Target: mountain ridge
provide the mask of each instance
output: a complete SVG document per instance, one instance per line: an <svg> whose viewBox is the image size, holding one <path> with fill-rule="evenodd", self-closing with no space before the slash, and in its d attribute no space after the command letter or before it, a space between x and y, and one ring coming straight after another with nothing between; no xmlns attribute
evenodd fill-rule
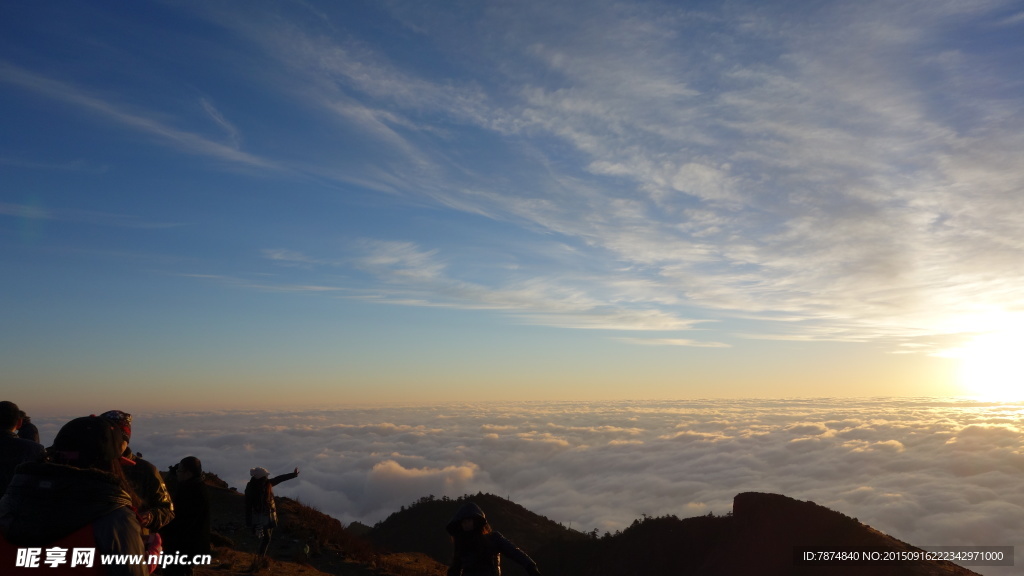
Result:
<svg viewBox="0 0 1024 576"><path fill-rule="evenodd" d="M817 565L794 562L796 547L874 547L901 552L918 549L846 515L811 502L771 493L746 492L736 495L732 512L722 516L708 515L681 519L673 515L639 518L623 530L599 537L596 530L588 533L573 530L500 496L482 493L455 498L426 496L394 513L371 528L354 524L351 531L336 519L294 499L277 496L280 524L268 553L273 562L269 572L275 576L442 576L451 557L451 542L444 528L459 506L470 500L483 508L493 526L535 559L544 575L567 576L717 576L757 574L761 576L846 575L897 576L978 576L975 572L948 562L925 561L866 566ZM216 565L198 568L195 576L247 573L256 541L242 523L243 495L210 474L210 484ZM505 561L504 576L525 574L517 564Z"/></svg>
<svg viewBox="0 0 1024 576"><path fill-rule="evenodd" d="M673 515L656 517L644 516L623 530L599 538L595 532L584 533L571 530L491 493L441 499L425 498L393 514L368 532L367 537L381 548L426 554L441 564L450 560L451 546L442 528L464 501L473 501L485 511L492 526L526 551L542 569L563 576L623 576L633 574L684 576L721 576L737 574L782 575L825 574L867 574L883 576L949 575L970 576L977 573L949 562L905 562L867 566L819 565L796 563L797 547L824 549L843 547L877 548L895 552L920 550L855 519L810 501L802 501L773 493L745 492L735 496L733 510L724 516L709 515L681 519ZM516 565L503 566L503 574L526 574ZM423 526L431 526L434 533L423 533Z"/></svg>

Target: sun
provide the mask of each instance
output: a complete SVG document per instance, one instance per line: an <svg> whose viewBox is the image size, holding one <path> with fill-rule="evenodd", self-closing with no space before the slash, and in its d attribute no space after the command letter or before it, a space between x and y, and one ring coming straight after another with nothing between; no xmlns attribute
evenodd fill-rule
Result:
<svg viewBox="0 0 1024 576"><path fill-rule="evenodd" d="M984 400L999 401L1012 401L1024 399L1024 324L1015 324L975 336L971 341L957 351L956 355L960 360L959 371L960 383L969 396Z"/></svg>

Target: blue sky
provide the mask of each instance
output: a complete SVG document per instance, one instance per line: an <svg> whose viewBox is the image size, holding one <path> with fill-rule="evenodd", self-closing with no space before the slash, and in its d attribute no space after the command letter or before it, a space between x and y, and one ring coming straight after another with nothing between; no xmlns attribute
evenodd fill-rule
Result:
<svg viewBox="0 0 1024 576"><path fill-rule="evenodd" d="M950 395L964 392L956 367L979 335L1012 334L1022 326L1024 92L1018 68L1024 57L1024 7L1015 2L704 3L526 2L345 2L7 3L0 8L0 338L4 389L19 403L76 403L111 394L141 405L257 406L332 402L473 399L583 399L736 396Z"/></svg>

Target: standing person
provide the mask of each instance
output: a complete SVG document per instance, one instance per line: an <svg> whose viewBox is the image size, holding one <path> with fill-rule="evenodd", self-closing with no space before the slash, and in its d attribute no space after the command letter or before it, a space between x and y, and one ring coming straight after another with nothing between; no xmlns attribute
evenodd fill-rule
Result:
<svg viewBox="0 0 1024 576"><path fill-rule="evenodd" d="M17 405L9 401L0 401L0 496L2 496L15 473L15 468L22 463L42 458L45 449L40 443L19 438L15 431L22 425L21 412Z"/></svg>
<svg viewBox="0 0 1024 576"><path fill-rule="evenodd" d="M285 474L269 479L269 472L266 468L257 467L250 470L251 479L245 487L246 526L252 527L259 541L258 548L253 560L252 571L257 571L266 565L266 554L271 540L273 529L277 526L278 520L273 493L273 487L280 483L297 477L300 470L296 467L292 473Z"/></svg>
<svg viewBox="0 0 1024 576"><path fill-rule="evenodd" d="M532 576L541 576L536 563L524 552L500 533L492 530L482 509L473 502L466 502L445 527L452 538L454 548L452 562L447 572L447 576L501 576L500 562L502 553L508 556L524 568Z"/></svg>
<svg viewBox="0 0 1024 576"><path fill-rule="evenodd" d="M119 410L112 410L99 415L122 432L121 455L124 473L132 489L138 496L141 502L137 512L142 529L142 533L147 555L154 558L162 554L162 541L158 531L174 518L174 506L157 467L133 453L129 445L132 434L132 415ZM149 564L150 572L155 571L157 564Z"/></svg>
<svg viewBox="0 0 1024 576"><path fill-rule="evenodd" d="M155 466L137 454L133 453L129 445L132 434L132 415L119 410L112 410L99 415L120 430L123 436L121 456L128 461L123 463L125 474L135 492L143 502L139 512L144 534L156 533L174 518L174 507L162 477Z"/></svg>
<svg viewBox="0 0 1024 576"><path fill-rule="evenodd" d="M24 411L20 411L20 415L22 422L17 431L18 437L24 439L37 443L40 443L40 438L38 428L32 423L30 418Z"/></svg>
<svg viewBox="0 0 1024 576"><path fill-rule="evenodd" d="M19 548L63 549L70 556L73 550L93 550L92 570L82 566L70 567L71 557L65 557L63 566L69 573L86 575L100 573L110 576L147 576L150 570L144 565L130 562L105 566L100 565L102 555L141 555L145 553L140 526L133 508L138 502L121 470L119 461L121 433L104 419L93 416L74 419L61 427L44 461L26 463L20 466L0 504L0 572L5 574L14 567ZM65 573L42 567L45 556L40 560L41 572Z"/></svg>
<svg viewBox="0 0 1024 576"><path fill-rule="evenodd" d="M160 531L164 541L165 553L176 554L187 557L191 561L198 555L209 555L211 548L210 498L207 487L203 480L202 462L196 457L190 456L181 460L174 470L176 481L172 495L175 506L175 515L173 520ZM163 569L164 576L193 576L193 565L169 565Z"/></svg>

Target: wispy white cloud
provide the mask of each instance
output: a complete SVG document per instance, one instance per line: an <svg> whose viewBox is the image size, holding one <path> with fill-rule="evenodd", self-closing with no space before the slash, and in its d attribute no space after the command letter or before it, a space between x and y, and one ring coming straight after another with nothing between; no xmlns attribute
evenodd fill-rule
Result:
<svg viewBox="0 0 1024 576"><path fill-rule="evenodd" d="M298 251L280 248L273 249L262 249L262 256L278 265L298 267L309 269L322 265L336 266L342 264L341 262L313 258L303 253Z"/></svg>
<svg viewBox="0 0 1024 576"><path fill-rule="evenodd" d="M222 114L209 100L204 98L200 100L201 106L214 122L220 126L224 130L232 148L237 149L241 146L241 135L239 130L230 122Z"/></svg>
<svg viewBox="0 0 1024 576"><path fill-rule="evenodd" d="M1024 22L1024 11L1022 11L1007 17L999 22L999 25L1007 26L1011 26L1018 25Z"/></svg>
<svg viewBox="0 0 1024 576"><path fill-rule="evenodd" d="M146 221L132 215L116 214L91 211L62 209L53 209L39 204L22 204L0 203L0 215L4 215L33 220L48 220L83 223L93 225L143 229L158 229L179 227L186 225L182 223L158 222Z"/></svg>
<svg viewBox="0 0 1024 576"><path fill-rule="evenodd" d="M412 243L402 242L364 241L365 255L359 259L359 266L379 278L383 282L368 291L375 301L401 304L496 310L504 312L531 323L569 328L613 330L690 330L698 322L658 308L654 303L642 300L629 292L637 288L627 283L619 287L619 296L612 298L596 298L582 287L587 279L575 279L565 275L561 277L527 278L494 286L460 280L452 276L445 264L438 259L439 251L425 251Z"/></svg>
<svg viewBox="0 0 1024 576"><path fill-rule="evenodd" d="M35 220L45 220L54 218L51 212L40 206L20 204L0 203L0 214Z"/></svg>
<svg viewBox="0 0 1024 576"><path fill-rule="evenodd" d="M410 283L429 282L440 278L445 268L444 264L436 260L437 250L423 251L416 244L409 242L377 241L366 240L364 244L366 251L359 264L366 269L376 272L390 282L399 283Z"/></svg>
<svg viewBox="0 0 1024 576"><path fill-rule="evenodd" d="M718 348L731 347L727 344L718 342L708 342L689 339L673 338L617 338L618 340L639 345L652 346L671 346L694 347L701 347Z"/></svg>
<svg viewBox="0 0 1024 576"><path fill-rule="evenodd" d="M51 162L9 157L0 157L0 165L21 168L44 170L93 173L97 174L107 172L108 166L97 166L83 160L75 160L64 162Z"/></svg>
<svg viewBox="0 0 1024 576"><path fill-rule="evenodd" d="M7 62L0 62L0 81L26 89L51 99L63 102L114 121L119 125L152 135L186 153L197 154L254 167L280 169L274 162L246 153L229 146L212 141L198 134L175 128L141 114L127 111L118 105L104 100L72 84L46 77Z"/></svg>
<svg viewBox="0 0 1024 576"><path fill-rule="evenodd" d="M275 282L265 278L261 281L256 281L235 276L216 274L182 273L177 276L211 281L240 288L256 290L267 292L292 293L301 292L334 292L345 291L343 287L327 285L307 284L298 284L285 281Z"/></svg>

